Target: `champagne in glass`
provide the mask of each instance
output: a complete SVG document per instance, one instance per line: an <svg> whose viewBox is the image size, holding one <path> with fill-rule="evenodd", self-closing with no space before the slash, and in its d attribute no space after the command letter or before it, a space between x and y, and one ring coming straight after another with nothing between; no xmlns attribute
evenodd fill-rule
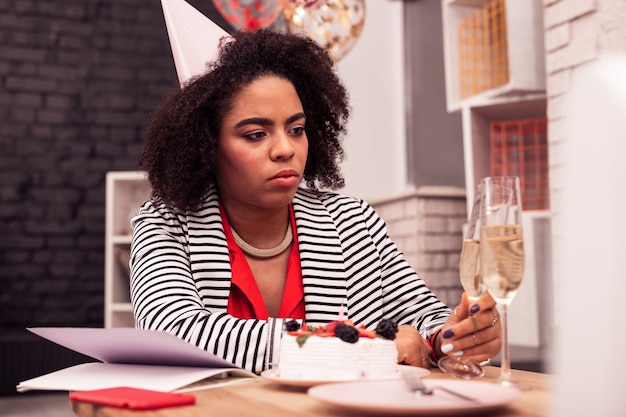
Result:
<svg viewBox="0 0 626 417"><path fill-rule="evenodd" d="M480 248L479 244L480 240L480 207L484 197L482 184L479 184L476 189L470 217L465 234L460 257L459 270L461 283L470 302L477 301L483 294L485 290L481 279L480 260ZM440 369L457 377L467 379L483 376L485 371L478 362L466 357L445 356L438 361L438 365Z"/></svg>
<svg viewBox="0 0 626 417"><path fill-rule="evenodd" d="M530 387L512 380L511 376L508 334L508 307L514 298L523 278L524 266L524 251L522 225L522 212L521 195L518 177L487 177L483 179L484 195L484 203L481 208L480 247L480 259L483 282L487 290L495 300L501 313L502 323L502 359L500 376L498 383L507 386L514 386L521 389L529 389Z"/></svg>
<svg viewBox="0 0 626 417"><path fill-rule="evenodd" d="M483 237L488 240L489 244L483 257L485 274L484 279L489 291L497 302L508 305L513 300L522 281L524 269L524 252L522 230L520 225L497 225L495 226L487 226L482 229Z"/></svg>
<svg viewBox="0 0 626 417"><path fill-rule="evenodd" d="M484 197L484 189L482 184L477 184L476 191L469 223L466 231L460 258L460 263L459 267L461 282L470 302L477 301L485 292L480 265L480 229L481 223L480 216L480 212Z"/></svg>

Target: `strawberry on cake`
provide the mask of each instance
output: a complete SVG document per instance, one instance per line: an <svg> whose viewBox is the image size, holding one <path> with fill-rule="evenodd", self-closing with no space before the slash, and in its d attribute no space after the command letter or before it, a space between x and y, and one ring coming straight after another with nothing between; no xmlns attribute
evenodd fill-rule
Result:
<svg viewBox="0 0 626 417"><path fill-rule="evenodd" d="M356 326L349 320L339 320L320 327L300 326L295 320L287 323L287 332L282 336L278 372L279 378L307 380L334 380L358 378L392 378L398 376L397 351L394 341L398 326L390 320L383 319L378 325L375 331L366 330L363 326Z"/></svg>

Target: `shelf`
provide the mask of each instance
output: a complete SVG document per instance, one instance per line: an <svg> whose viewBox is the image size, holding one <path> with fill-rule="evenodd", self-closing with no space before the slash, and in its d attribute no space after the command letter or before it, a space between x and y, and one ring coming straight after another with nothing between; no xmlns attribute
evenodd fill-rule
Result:
<svg viewBox="0 0 626 417"><path fill-rule="evenodd" d="M543 25L543 0L443 0L442 5L444 53L447 107L449 112L461 110L463 106L478 106L487 104L494 98L512 96L510 97L545 91L545 83ZM466 39L459 36L465 32L462 25L478 13L482 13L487 5L494 1L503 1L504 22L502 43L495 47L480 43L470 46L478 50L478 54L466 53ZM485 85L492 87L464 97L462 91L467 75L467 67L476 77L487 78ZM500 75L501 70L505 71L504 77L498 75L496 80L493 79L492 65L494 61L504 61L495 72ZM485 33L483 38L489 40L495 37L493 33ZM487 64L480 56L487 57ZM485 19L488 23L494 20Z"/></svg>
<svg viewBox="0 0 626 417"><path fill-rule="evenodd" d="M114 235L110 237L110 243L114 245L128 245L130 244L132 239L132 235Z"/></svg>
<svg viewBox="0 0 626 417"><path fill-rule="evenodd" d="M107 232L109 236L124 235L130 235L132 232L130 228L130 220L137 212L141 203L148 199L150 187L146 180L144 172L135 171L123 171L121 172L111 172L107 173L107 191L106 195L108 220L108 227Z"/></svg>
<svg viewBox="0 0 626 417"><path fill-rule="evenodd" d="M545 149L538 146L545 138L545 131L539 127L529 130L538 134L529 133L528 126L542 126L538 119L546 118L544 29L543 22L544 0L442 0L443 43L446 91L446 104L448 112L461 112L467 203L470 212L476 185L484 177L492 174L518 172L527 179L531 177L543 179L543 171L534 167L543 167ZM511 344L523 345L531 349L539 347L542 342L538 306L541 302L539 295L545 292L544 284L550 275L550 253L542 244L544 236L550 233L550 210L525 210L522 217L524 232L525 260L525 278L508 314L511 326L509 335ZM544 181L528 182L527 196L544 195L540 192ZM532 200L535 208L546 207L545 200ZM491 122L503 122L499 128Z"/></svg>
<svg viewBox="0 0 626 417"><path fill-rule="evenodd" d="M107 172L106 187L105 268L105 327L134 327L134 321L132 307L130 303L129 270L128 264L132 237L131 232L130 219L138 212L140 205L150 197L150 187L143 172L137 171Z"/></svg>
<svg viewBox="0 0 626 417"><path fill-rule="evenodd" d="M111 304L111 311L118 312L131 312L132 314L132 304L129 302L117 302L119 303L115 303Z"/></svg>
<svg viewBox="0 0 626 417"><path fill-rule="evenodd" d="M113 303L128 302L130 299L130 285L128 267L123 264L127 262L119 259L115 259L109 269L111 273L109 281L110 285L107 298L109 302Z"/></svg>
<svg viewBox="0 0 626 417"><path fill-rule="evenodd" d="M502 121L518 119L546 117L547 104L544 94L535 94L527 95L511 100L511 98L502 98L493 99L489 104L480 106L462 106L462 114L466 185L468 196L468 211L474 194L475 185L484 177L490 175L490 122L495 121Z"/></svg>

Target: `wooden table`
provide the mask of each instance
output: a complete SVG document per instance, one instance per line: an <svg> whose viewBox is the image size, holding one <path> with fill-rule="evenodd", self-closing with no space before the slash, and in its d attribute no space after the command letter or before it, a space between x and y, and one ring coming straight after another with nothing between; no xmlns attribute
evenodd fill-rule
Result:
<svg viewBox="0 0 626 417"><path fill-rule="evenodd" d="M196 397L196 405L148 411L132 411L83 403L70 402L71 407L75 414L80 417L240 417L340 417L357 416L358 414L324 404L306 394L306 388L292 388L279 385L259 379L259 381L193 392ZM522 416L535 417L550 415L550 406L552 377L545 374L514 370L514 377L532 386L531 391L524 391L519 399L510 405L489 413L490 417L502 416L513 417ZM499 368L487 367L485 376L480 381L494 381L498 375ZM452 378L435 368L427 378L440 379Z"/></svg>

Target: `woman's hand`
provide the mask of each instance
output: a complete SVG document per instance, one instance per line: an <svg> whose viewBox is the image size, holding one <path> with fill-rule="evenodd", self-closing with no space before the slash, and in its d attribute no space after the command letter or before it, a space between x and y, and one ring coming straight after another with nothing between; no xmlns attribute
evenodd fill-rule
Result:
<svg viewBox="0 0 626 417"><path fill-rule="evenodd" d="M439 333L435 345L437 357L445 355L465 356L480 362L487 360L497 355L501 348L501 332L500 317L494 300L489 294L485 294L477 301L471 305L464 292L461 301L456 307Z"/></svg>
<svg viewBox="0 0 626 417"><path fill-rule="evenodd" d="M398 363L401 364L410 365L429 369L431 362L430 359L432 349L426 340L424 340L417 330L412 325L399 325L395 340L398 353Z"/></svg>

